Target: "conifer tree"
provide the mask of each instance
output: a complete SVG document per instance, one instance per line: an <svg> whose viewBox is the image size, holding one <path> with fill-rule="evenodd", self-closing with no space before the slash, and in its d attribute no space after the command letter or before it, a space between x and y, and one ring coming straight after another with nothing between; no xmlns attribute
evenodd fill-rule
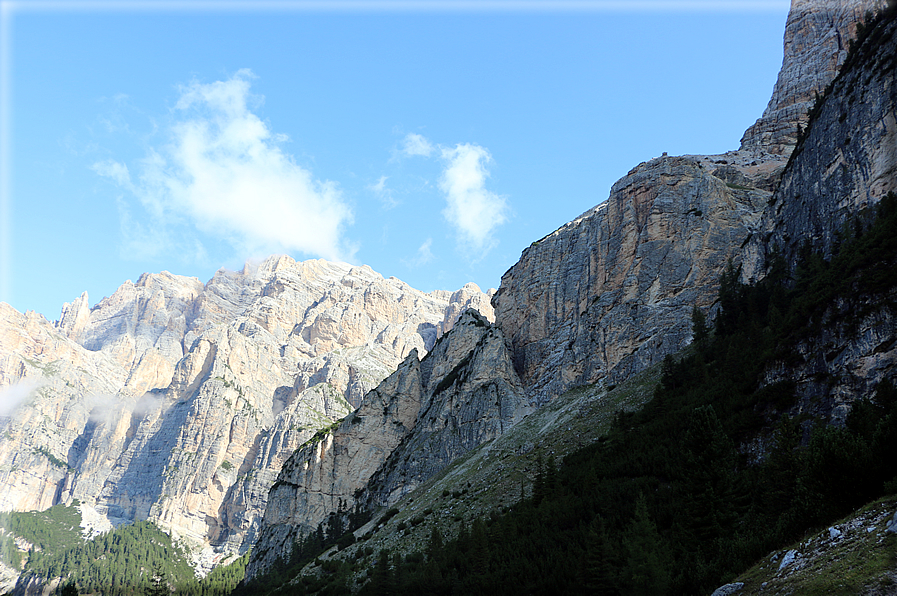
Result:
<svg viewBox="0 0 897 596"><path fill-rule="evenodd" d="M693 308L691 318L692 322L693 338L696 343L700 343L708 337L710 329L707 323L706 317L702 311L695 305Z"/></svg>
<svg viewBox="0 0 897 596"><path fill-rule="evenodd" d="M614 555L603 519L598 515L592 522L589 527L586 546L586 560L584 576L584 583L589 593L598 596L615 596L619 594L615 580L616 575Z"/></svg>
<svg viewBox="0 0 897 596"><path fill-rule="evenodd" d="M170 596L171 590L168 581L167 575L160 563L157 563L154 567L153 574L150 586L146 591L146 596Z"/></svg>
<svg viewBox="0 0 897 596"><path fill-rule="evenodd" d="M660 596L669 592L669 565L665 547L655 524L649 514L644 494L640 494L636 504L635 515L623 538L625 557L625 567L623 571L624 593L636 596Z"/></svg>

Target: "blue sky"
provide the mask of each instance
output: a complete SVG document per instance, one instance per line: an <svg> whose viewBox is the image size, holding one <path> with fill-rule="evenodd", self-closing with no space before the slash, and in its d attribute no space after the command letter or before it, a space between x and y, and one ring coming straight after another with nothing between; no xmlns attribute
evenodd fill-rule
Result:
<svg viewBox="0 0 897 596"><path fill-rule="evenodd" d="M63 303L88 290L92 305L141 272L166 270L207 281L219 267L239 269L246 260L284 252L299 260L320 257L364 264L422 290L457 289L468 281L493 288L526 246L606 199L612 184L634 166L661 154L716 153L737 148L742 133L764 111L780 65L788 1L654 1L649 2L483 3L434 2L268 3L261 8L243 3L3 2L3 157L0 300L56 320Z"/></svg>

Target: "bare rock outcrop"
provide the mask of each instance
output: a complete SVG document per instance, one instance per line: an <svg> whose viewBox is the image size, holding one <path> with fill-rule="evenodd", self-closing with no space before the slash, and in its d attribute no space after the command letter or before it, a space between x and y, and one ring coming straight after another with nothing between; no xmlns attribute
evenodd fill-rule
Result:
<svg viewBox="0 0 897 596"><path fill-rule="evenodd" d="M697 159L689 157L662 157L640 165L613 186L609 200L526 249L519 262L503 276L501 287L493 300L498 324L511 343L515 367L536 402L542 402L572 386L604 380L615 382L686 346L691 340L690 315L694 305L707 310L715 298L719 275L753 227L770 192L726 183Z"/></svg>
<svg viewBox="0 0 897 596"><path fill-rule="evenodd" d="M784 60L772 98L764 116L746 132L741 149L721 155L672 157L664 156L639 165L613 186L608 200L525 250L519 262L506 273L494 301L497 322L511 342L515 366L535 402L542 402L572 386L603 379L613 384L689 344L691 308L708 309L717 295L719 275L730 258L740 262L743 244L765 226L759 220L781 177L797 138L797 126L806 124L813 100L835 77L846 56L848 41L867 12L884 4L877 0L793 0L786 28ZM892 158L864 161L865 156L853 155L853 180L886 179ZM867 115L879 122L874 136L847 140L870 147L879 142L894 147L887 111ZM833 147L830 169L849 158ZM881 176L859 171L868 163L880 163ZM816 169L807 168L807 185Z"/></svg>
<svg viewBox="0 0 897 596"><path fill-rule="evenodd" d="M416 352L409 355L392 375L366 395L359 408L332 431L318 434L287 461L269 496L265 517L247 572L248 579L264 572L280 556L290 551L294 540L313 531L331 514L356 508L367 510L393 503L470 450L498 436L530 412L520 380L515 374L502 333L473 309L464 315L421 362Z"/></svg>
<svg viewBox="0 0 897 596"><path fill-rule="evenodd" d="M796 148L779 186L762 215L759 228L743 248L743 277L750 282L764 277L775 252L793 273L804 247L829 259L840 244L866 226L882 198L897 189L897 21L893 17L878 24L855 50L823 100L801 143ZM872 395L881 380L891 376L897 361L897 313L893 310L894 296L842 295L837 304L824 314L819 331L802 340L789 362L779 362L767 371L763 383L789 382L799 397L799 413L830 418L833 423L843 423L857 396Z"/></svg>
<svg viewBox="0 0 897 596"><path fill-rule="evenodd" d="M769 103L761 118L746 131L742 139L741 149L753 153L781 155L789 155L797 141L798 127L806 127L808 115L817 94L822 94L827 85L834 79L846 57L850 40L856 36L857 24L863 21L868 13L879 10L886 5L886 0L792 0L784 36L784 52L783 63Z"/></svg>
<svg viewBox="0 0 897 596"><path fill-rule="evenodd" d="M897 27L892 20L889 24L882 24L857 51L855 63L848 63L824 99L801 144L797 147L780 185L763 214L758 230L744 249L744 275L748 280L763 277L770 253L775 247L790 265L796 263L799 251L804 246L829 257L834 246L854 231L853 219L861 220L889 192L897 192Z"/></svg>

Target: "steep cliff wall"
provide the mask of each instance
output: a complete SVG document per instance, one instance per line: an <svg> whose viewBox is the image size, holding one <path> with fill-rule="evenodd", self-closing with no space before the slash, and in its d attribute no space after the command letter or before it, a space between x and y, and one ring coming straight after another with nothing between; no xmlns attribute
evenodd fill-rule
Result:
<svg viewBox="0 0 897 596"><path fill-rule="evenodd" d="M770 192L724 182L697 159L664 157L642 164L614 185L608 201L527 248L518 263L505 274L494 302L497 323L511 342L515 367L535 400L541 402L571 387L605 378L614 383L684 347L690 340L690 312L695 305L705 309L713 302L719 274L747 236Z"/></svg>
<svg viewBox="0 0 897 596"><path fill-rule="evenodd" d="M829 257L839 238L853 231L852 220L874 205L891 190L897 192L897 25L891 20L870 32L825 96L801 143L795 152L779 186L763 215L757 232L745 248L744 274L747 279L762 277L770 251L776 246L792 266L802 245Z"/></svg>
<svg viewBox="0 0 897 596"><path fill-rule="evenodd" d="M743 249L743 275L748 281L765 277L772 252L777 250L793 273L803 246L829 259L840 243L861 231L874 213L875 205L890 192L897 192L897 12L893 9L889 17L867 32L859 46L854 50L811 120L805 136L795 150L777 191L762 215L760 227ZM893 307L894 296L858 295L843 296L837 306L824 313L819 333L802 341L794 357L767 370L765 382L791 381L800 397L799 410L843 422L855 399L871 395L881 379L892 376L897 364L897 315Z"/></svg>
<svg viewBox="0 0 897 596"><path fill-rule="evenodd" d="M520 382L514 372L502 333L474 311L468 311L421 362L413 352L386 381L366 395L359 408L330 433L323 434L302 447L286 462L270 494L261 530L247 572L247 579L262 573L279 557L290 552L294 539L314 531L333 512L391 504L470 450L498 436L532 410L527 407Z"/></svg>
<svg viewBox="0 0 897 596"><path fill-rule="evenodd" d="M788 156L795 145L799 126L806 126L808 113L815 99L835 77L846 56L850 39L855 37L858 22L862 22L870 11L877 11L886 5L886 0L792 0L784 36L784 52L783 63L769 103L761 118L746 131L742 139L741 149L753 153L783 155Z"/></svg>
<svg viewBox="0 0 897 596"><path fill-rule="evenodd" d="M572 386L603 379L613 384L689 344L691 307L708 308L715 300L719 275L729 258L741 260L740 248L754 232L795 144L798 124L805 123L813 97L830 83L846 56L847 41L867 12L884 3L877 1L844 0L818 1L793 0L785 34L785 56L773 96L763 117L745 134L741 150L713 156L661 157L640 165L613 186L609 200L529 247L505 276L494 300L497 322L511 342L514 364L535 402L542 402ZM887 141L890 134L886 117L876 140Z"/></svg>

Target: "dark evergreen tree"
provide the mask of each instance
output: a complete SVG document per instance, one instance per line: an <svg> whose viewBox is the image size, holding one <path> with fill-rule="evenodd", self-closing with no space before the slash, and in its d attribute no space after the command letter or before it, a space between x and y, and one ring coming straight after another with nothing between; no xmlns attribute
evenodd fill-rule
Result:
<svg viewBox="0 0 897 596"><path fill-rule="evenodd" d="M701 309L695 305L693 308L691 318L692 324L693 338L696 343L701 343L709 336L710 328L707 323L706 317Z"/></svg>
<svg viewBox="0 0 897 596"><path fill-rule="evenodd" d="M616 549L612 548L603 519L597 515L589 527L586 545L586 561L584 567L584 579L583 583L589 594L597 596L617 596L619 592L616 582L618 559L615 555Z"/></svg>
<svg viewBox="0 0 897 596"><path fill-rule="evenodd" d="M621 574L621 579L624 586L624 593L633 595L658 596L669 593L670 569L667 553L669 548L663 542L655 524L648 511L647 502L643 494L640 494L637 500L634 517L623 537L623 543L625 556L624 567Z"/></svg>

